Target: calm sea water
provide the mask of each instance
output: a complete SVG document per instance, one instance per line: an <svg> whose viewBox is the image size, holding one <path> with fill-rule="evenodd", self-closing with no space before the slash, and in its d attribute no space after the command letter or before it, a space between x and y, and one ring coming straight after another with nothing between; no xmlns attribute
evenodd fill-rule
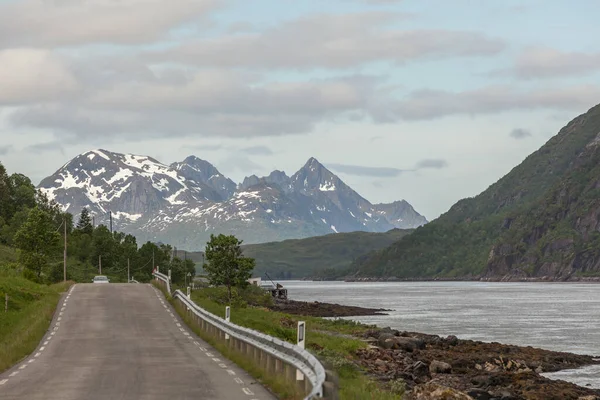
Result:
<svg viewBox="0 0 600 400"><path fill-rule="evenodd" d="M363 283L287 281L282 283L287 289L292 300L317 301L376 308L393 309L385 316L350 317L350 319L383 327L389 326L395 329L442 335L455 335L459 338L536 347L552 350L600 356L600 285L576 283L503 283L463 282L419 282ZM600 366L592 367L546 375L552 378L567 380L579 384L600 388Z"/></svg>

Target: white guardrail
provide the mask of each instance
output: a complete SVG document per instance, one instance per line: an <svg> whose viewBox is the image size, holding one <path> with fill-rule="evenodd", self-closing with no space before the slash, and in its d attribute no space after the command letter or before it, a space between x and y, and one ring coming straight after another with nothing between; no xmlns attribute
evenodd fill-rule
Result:
<svg viewBox="0 0 600 400"><path fill-rule="evenodd" d="M227 335L262 351L300 371L312 386L312 390L306 395L305 400L309 400L323 398L323 388L327 377L325 369L316 357L301 347L257 331L236 325L207 311L200 307L178 289L171 295L180 301L193 313L199 318L207 322ZM166 288L167 293L171 294L170 282L168 276L159 272L154 272L153 276Z"/></svg>

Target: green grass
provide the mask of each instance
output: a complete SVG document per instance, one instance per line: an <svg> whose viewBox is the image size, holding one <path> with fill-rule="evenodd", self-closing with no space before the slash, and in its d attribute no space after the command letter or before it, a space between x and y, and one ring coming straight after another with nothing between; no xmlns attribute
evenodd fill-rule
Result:
<svg viewBox="0 0 600 400"><path fill-rule="evenodd" d="M0 372L4 371L30 354L37 346L49 327L61 293L67 290L72 282L57 284L49 286L36 284L19 276L4 271L0 275L0 297L1 301L0 314ZM8 312L5 312L5 294L9 295Z"/></svg>
<svg viewBox="0 0 600 400"><path fill-rule="evenodd" d="M399 399L398 395L386 390L368 378L355 362L355 353L358 349L367 347L366 343L351 336L361 333L373 327L341 319L331 320L316 317L298 316L272 311L264 307L242 306L233 305L231 309L231 321L235 324L259 331L292 343L296 343L296 327L298 321L306 321L307 337L306 348L331 367L339 374L340 399L367 400L376 400ZM222 318L225 316L225 305L214 300L222 298L223 288L205 288L192 292L192 300L208 311Z"/></svg>

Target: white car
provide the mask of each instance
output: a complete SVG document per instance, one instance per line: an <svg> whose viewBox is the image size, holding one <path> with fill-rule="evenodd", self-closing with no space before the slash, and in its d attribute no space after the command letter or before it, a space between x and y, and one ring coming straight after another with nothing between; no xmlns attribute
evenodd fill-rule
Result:
<svg viewBox="0 0 600 400"><path fill-rule="evenodd" d="M92 280L93 283L109 283L110 281L106 276L98 275L100 276L95 276Z"/></svg>

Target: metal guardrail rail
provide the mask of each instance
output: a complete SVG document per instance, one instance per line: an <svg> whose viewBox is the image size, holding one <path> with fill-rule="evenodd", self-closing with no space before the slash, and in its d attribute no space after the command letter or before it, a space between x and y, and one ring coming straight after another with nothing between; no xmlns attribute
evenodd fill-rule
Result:
<svg viewBox="0 0 600 400"><path fill-rule="evenodd" d="M171 295L176 299L182 302L187 308L199 318L212 325L223 333L272 356L284 363L294 367L302 373L312 386L312 390L306 395L305 400L310 400L323 398L324 385L327 377L325 369L316 357L304 349L298 346L251 329L236 325L207 311L200 307L178 289ZM167 293L171 294L169 278L164 274L155 271L154 276L165 288Z"/></svg>

